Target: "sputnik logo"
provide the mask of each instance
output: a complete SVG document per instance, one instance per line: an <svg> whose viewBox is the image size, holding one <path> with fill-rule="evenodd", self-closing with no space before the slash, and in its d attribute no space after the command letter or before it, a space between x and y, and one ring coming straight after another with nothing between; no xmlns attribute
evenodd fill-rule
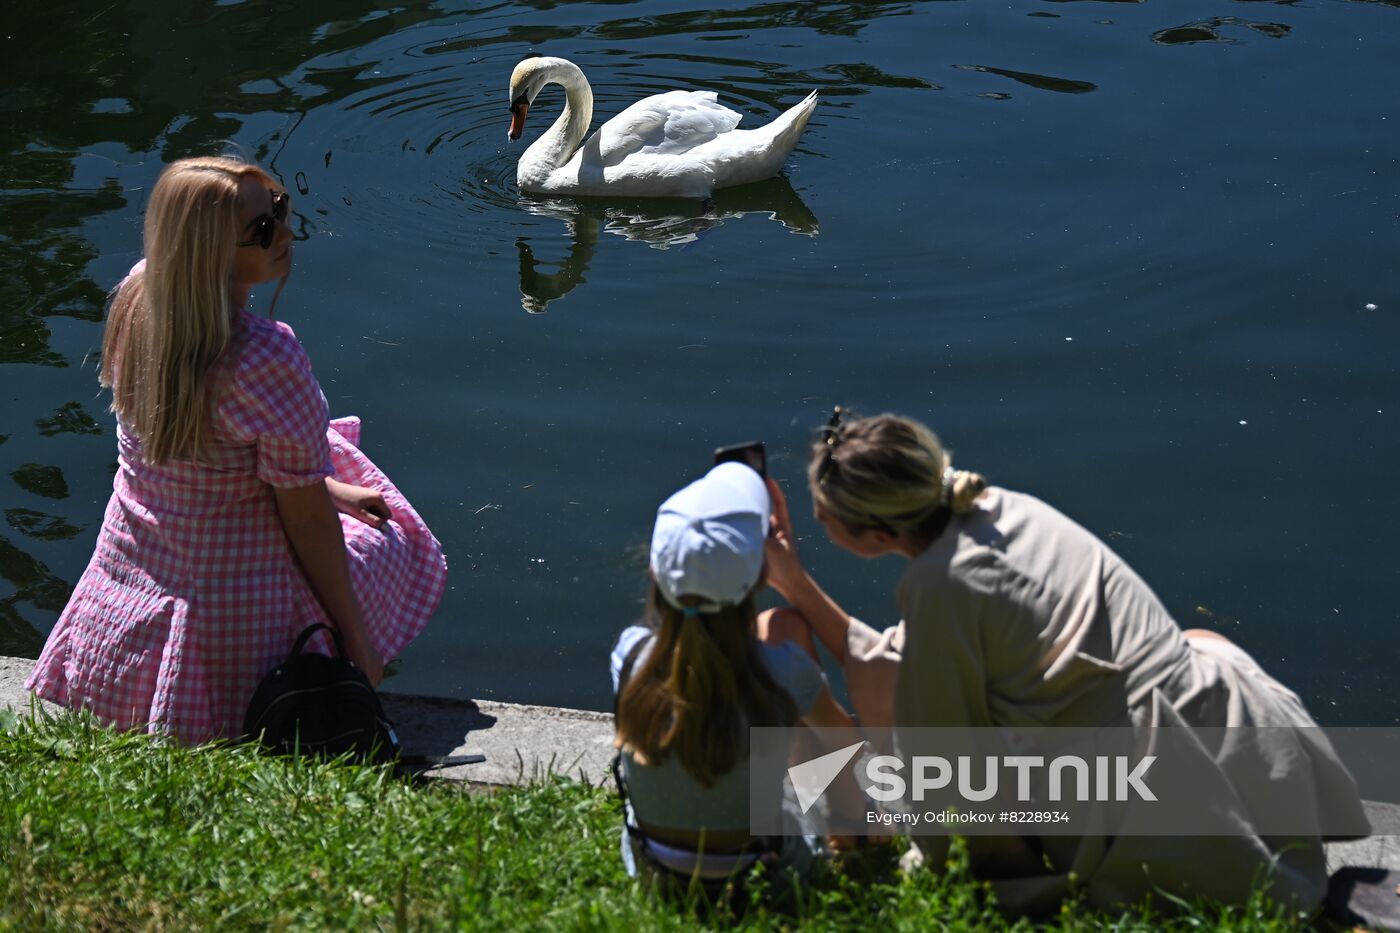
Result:
<svg viewBox="0 0 1400 933"><path fill-rule="evenodd" d="M805 815L863 746L865 742L857 742L851 745L791 767L787 770L802 812Z"/></svg>

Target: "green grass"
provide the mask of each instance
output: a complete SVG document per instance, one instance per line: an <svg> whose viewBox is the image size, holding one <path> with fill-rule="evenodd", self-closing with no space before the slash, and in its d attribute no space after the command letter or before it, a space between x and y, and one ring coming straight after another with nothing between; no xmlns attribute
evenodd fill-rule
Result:
<svg viewBox="0 0 1400 933"><path fill-rule="evenodd" d="M964 859L955 854L945 875L920 872L906 878L892 870L892 851L845 867L806 894L796 916L776 916L759 906L736 918L706 917L645 895L620 867L616 800L611 791L557 778L486 795L446 783L418 788L384 769L273 759L240 747L188 750L106 730L76 715L18 721L0 714L0 929L499 929L664 930L702 927L907 930L1007 928L982 887L969 876ZM1259 896L1243 909L1199 906L1169 921L1147 909L1130 918L1105 917L1071 904L1046 929L1297 929L1302 925Z"/></svg>

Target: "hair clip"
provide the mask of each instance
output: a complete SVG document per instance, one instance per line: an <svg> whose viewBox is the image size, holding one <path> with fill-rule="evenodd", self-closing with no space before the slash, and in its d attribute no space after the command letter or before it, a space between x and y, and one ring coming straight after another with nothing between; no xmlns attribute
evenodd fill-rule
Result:
<svg viewBox="0 0 1400 933"><path fill-rule="evenodd" d="M834 450L840 442L841 421L845 411L840 405L836 405L830 418L822 430L826 447L822 462L817 470L817 479L820 484L824 484L829 477L835 467Z"/></svg>
<svg viewBox="0 0 1400 933"><path fill-rule="evenodd" d="M841 421L846 411L840 405L836 405L830 418L822 430L825 436L825 440L828 447L834 447L839 441Z"/></svg>

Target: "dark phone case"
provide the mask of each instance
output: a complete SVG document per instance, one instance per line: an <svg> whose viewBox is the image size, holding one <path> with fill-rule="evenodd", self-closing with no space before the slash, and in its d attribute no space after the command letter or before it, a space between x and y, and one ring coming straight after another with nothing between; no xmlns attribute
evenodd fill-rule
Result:
<svg viewBox="0 0 1400 933"><path fill-rule="evenodd" d="M766 478L766 454L764 443L760 441L749 442L717 448L714 452L714 464L718 464L731 461L743 463L754 469L762 477Z"/></svg>

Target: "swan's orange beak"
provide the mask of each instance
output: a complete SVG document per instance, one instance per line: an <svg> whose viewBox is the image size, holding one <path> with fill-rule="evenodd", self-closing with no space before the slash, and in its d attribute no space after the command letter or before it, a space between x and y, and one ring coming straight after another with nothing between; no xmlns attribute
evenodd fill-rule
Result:
<svg viewBox="0 0 1400 933"><path fill-rule="evenodd" d="M511 106L511 120L508 132L508 140L517 141L522 135L529 107L528 103L521 99Z"/></svg>

